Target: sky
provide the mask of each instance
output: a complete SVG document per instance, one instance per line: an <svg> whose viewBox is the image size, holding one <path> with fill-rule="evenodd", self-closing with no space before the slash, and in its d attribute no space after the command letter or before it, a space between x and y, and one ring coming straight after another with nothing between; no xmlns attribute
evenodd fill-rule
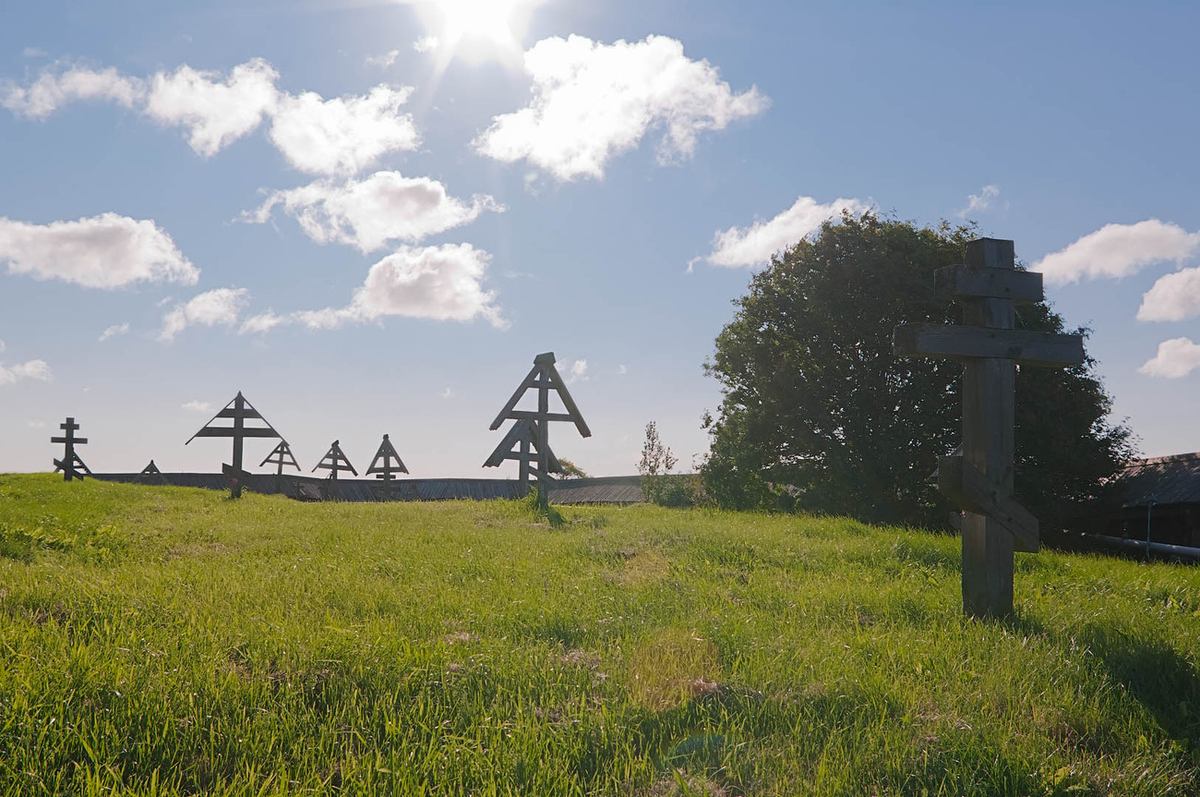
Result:
<svg viewBox="0 0 1200 797"><path fill-rule="evenodd" d="M982 234L1015 240L1018 260L1045 275L1046 296L1069 325L1090 328L1087 347L1114 402L1113 421L1130 424L1145 456L1200 451L1194 399L1200 374L1200 163L1200 56L1194 45L1200 7L1182 3L892 3L522 0L213 0L205 3L48 0L4 10L0 27L0 473L50 470L61 449L48 441L68 414L82 425L81 457L96 472L139 471L152 457L163 471L215 471L230 458L227 440L186 440L240 391L289 442L307 473L335 439L361 472L387 432L414 477L513 476L516 467L480 468L505 432L487 428L540 353L550 351L593 435L584 440L570 423L551 427L551 448L593 475L634 474L649 420L687 469L708 449L700 416L720 404L719 384L703 368L754 272L833 215L872 212L923 225L974 220ZM246 463L257 466L274 442L248 441Z"/></svg>

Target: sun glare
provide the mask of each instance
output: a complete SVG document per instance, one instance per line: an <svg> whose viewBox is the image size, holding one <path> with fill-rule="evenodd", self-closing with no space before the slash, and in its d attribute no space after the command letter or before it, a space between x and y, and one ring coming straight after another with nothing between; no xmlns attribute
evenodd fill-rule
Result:
<svg viewBox="0 0 1200 797"><path fill-rule="evenodd" d="M429 34L437 39L441 62L456 58L477 62L490 59L508 60L520 54L524 30L528 22L529 12L542 0L431 0L418 7Z"/></svg>

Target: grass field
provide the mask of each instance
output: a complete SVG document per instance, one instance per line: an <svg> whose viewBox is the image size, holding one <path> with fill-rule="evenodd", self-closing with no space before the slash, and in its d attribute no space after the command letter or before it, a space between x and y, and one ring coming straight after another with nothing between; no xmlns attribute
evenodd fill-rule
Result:
<svg viewBox="0 0 1200 797"><path fill-rule="evenodd" d="M251 494L238 503L206 491L58 480L41 476L0 476L0 794L336 794L937 795L1196 794L1200 785L1200 570L1054 552L1017 556L1017 618L1005 624L968 622L960 616L958 540L910 530L871 528L847 520L637 508L563 508L565 524L552 528L523 503L305 504Z"/></svg>

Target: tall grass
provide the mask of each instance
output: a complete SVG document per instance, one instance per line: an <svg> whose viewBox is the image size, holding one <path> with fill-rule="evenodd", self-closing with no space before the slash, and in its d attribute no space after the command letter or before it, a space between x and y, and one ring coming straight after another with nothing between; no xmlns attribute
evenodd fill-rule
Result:
<svg viewBox="0 0 1200 797"><path fill-rule="evenodd" d="M1190 794L1200 790L1200 577L1194 569L1049 552L1018 558L1016 618L1009 623L978 623L961 618L957 539L826 518L775 517L653 507L564 509L557 527L527 503L303 504L251 494L236 503L211 492L88 482L65 484L47 476L0 476L0 794L703 794L981 795Z"/></svg>

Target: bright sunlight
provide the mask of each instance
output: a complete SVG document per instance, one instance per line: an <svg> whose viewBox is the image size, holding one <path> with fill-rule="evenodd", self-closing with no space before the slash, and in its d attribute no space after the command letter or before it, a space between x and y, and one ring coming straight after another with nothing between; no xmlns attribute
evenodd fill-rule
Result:
<svg viewBox="0 0 1200 797"><path fill-rule="evenodd" d="M523 36L531 11L544 0L430 0L417 6L429 34L437 43L441 63L457 58L476 62L491 59L508 60L520 55Z"/></svg>

